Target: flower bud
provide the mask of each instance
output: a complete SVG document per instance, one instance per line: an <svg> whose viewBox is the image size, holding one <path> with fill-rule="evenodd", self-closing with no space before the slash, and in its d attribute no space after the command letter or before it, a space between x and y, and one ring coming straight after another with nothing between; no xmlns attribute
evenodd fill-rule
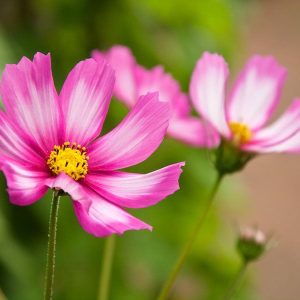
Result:
<svg viewBox="0 0 300 300"><path fill-rule="evenodd" d="M264 233L260 230L256 228L252 227L246 227L242 229L241 228L239 237L237 241L237 249L239 253L245 262L248 262L256 260L264 253L266 249L267 239Z"/></svg>

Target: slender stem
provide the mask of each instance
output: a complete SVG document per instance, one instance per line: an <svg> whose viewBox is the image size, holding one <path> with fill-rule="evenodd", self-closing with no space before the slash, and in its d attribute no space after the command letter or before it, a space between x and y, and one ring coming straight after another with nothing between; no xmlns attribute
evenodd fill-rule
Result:
<svg viewBox="0 0 300 300"><path fill-rule="evenodd" d="M7 299L2 290L0 288L0 300L7 300Z"/></svg>
<svg viewBox="0 0 300 300"><path fill-rule="evenodd" d="M243 262L234 279L230 287L224 297L223 300L228 300L232 299L237 290L240 288L242 281L243 278L248 265L247 261Z"/></svg>
<svg viewBox="0 0 300 300"><path fill-rule="evenodd" d="M101 271L99 289L98 300L106 300L108 299L110 283L111 274L113 259L116 240L116 237L113 235L106 239L104 247L103 260L102 268Z"/></svg>
<svg viewBox="0 0 300 300"><path fill-rule="evenodd" d="M174 267L164 285L157 299L160 300L165 300L168 296L179 273L193 245L194 241L195 241L202 226L210 210L210 208L214 199L223 177L223 175L219 174L215 182L209 195L206 207L205 206L204 211L201 209L199 217L192 232L190 237L182 249L181 253Z"/></svg>
<svg viewBox="0 0 300 300"><path fill-rule="evenodd" d="M53 192L52 202L51 205L49 225L48 240L47 258L46 269L45 283L44 296L44 300L52 300L53 290L54 277L55 265L56 243L57 224L59 204L59 200L60 198L58 189Z"/></svg>

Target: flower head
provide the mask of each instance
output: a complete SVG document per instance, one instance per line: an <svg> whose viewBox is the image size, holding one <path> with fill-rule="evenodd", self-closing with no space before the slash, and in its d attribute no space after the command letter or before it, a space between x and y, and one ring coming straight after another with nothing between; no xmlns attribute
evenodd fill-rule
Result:
<svg viewBox="0 0 300 300"><path fill-rule="evenodd" d="M163 67L157 66L149 70L138 64L129 48L122 46L115 46L105 53L96 50L91 54L96 60L105 58L112 66L116 72L116 83L114 91L115 96L121 101L125 103L129 108L133 107L137 101L139 96L149 92L159 92L159 96L161 100L170 104L171 116L168 129L167 131L168 135L191 145L205 147L213 147L218 141L218 137L210 125L191 115L191 108L189 102L188 96L182 92L178 83L172 76L164 71Z"/></svg>
<svg viewBox="0 0 300 300"><path fill-rule="evenodd" d="M10 201L17 205L29 205L42 198L48 188L60 189L71 196L76 215L82 227L88 232L96 236L106 236L113 233L120 234L127 230L151 229L151 227L127 213L122 207L140 208L153 205L178 189L178 181L183 163L174 164L148 174L127 173L119 170L139 163L148 158L156 149L162 141L168 125L169 115L169 104L159 101L157 92L141 96L131 111L119 125L107 134L99 137L108 109L114 86L114 71L102 60L88 59L77 64L68 76L58 96L52 78L50 56L37 53L32 62L25 57L16 65L6 65L0 85L0 90L5 110L0 112L0 167L6 176Z"/></svg>
<svg viewBox="0 0 300 300"><path fill-rule="evenodd" d="M296 99L278 121L274 122L272 125L266 126L278 104L284 81L286 74L286 70L281 66L271 57L254 56L249 60L244 69L239 75L228 97L226 97L226 83L229 73L227 65L223 58L215 54L205 53L198 62L192 76L190 87L190 92L192 100L198 112L210 122L224 139L231 141L241 149L245 151L254 152L293 152L299 150L300 142L299 136L300 122L300 99Z"/></svg>
<svg viewBox="0 0 300 300"><path fill-rule="evenodd" d="M216 54L204 53L197 63L191 79L190 90L190 95L196 109L204 118L208 120L219 133L221 146L229 144L241 152L244 157L247 152L250 156L256 153L277 152L298 152L300 149L300 99L296 99L282 116L277 121L270 125L266 125L272 115L278 104L284 81L286 74L286 70L281 66L271 57L254 56L249 60L233 85L231 92L226 97L226 84L229 72L226 62L221 56Z"/></svg>

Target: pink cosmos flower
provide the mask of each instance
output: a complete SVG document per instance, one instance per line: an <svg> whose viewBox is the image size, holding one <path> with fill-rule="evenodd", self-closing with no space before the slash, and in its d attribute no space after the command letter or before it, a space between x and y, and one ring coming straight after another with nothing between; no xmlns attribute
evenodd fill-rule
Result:
<svg viewBox="0 0 300 300"><path fill-rule="evenodd" d="M229 73L227 65L223 57L216 54L205 53L197 63L191 79L190 90L190 95L196 109L202 116L208 120L225 140L231 141L242 150L249 152L295 152L300 150L300 99L296 99L287 110L277 121L270 125L266 125L278 104L286 74L286 70L281 66L271 57L253 56L247 63L245 68L239 75L233 86L231 91L227 97L226 92L226 84Z"/></svg>
<svg viewBox="0 0 300 300"><path fill-rule="evenodd" d="M3 73L0 90L5 110L0 112L0 152L1 160L0 167L6 176L10 201L17 205L29 205L43 197L48 188L61 189L71 196L76 215L82 227L88 232L99 237L107 236L113 233L120 234L127 230L151 229L151 227L127 213L121 207L140 208L155 204L178 189L178 181L183 163L174 164L148 174L136 174L117 170L140 163L152 154L161 143L168 125L169 109L167 104L159 101L157 92L142 96L127 116L115 129L98 138L107 113L114 85L114 72L104 61L88 59L77 64L68 76L58 96L52 79L50 55L37 53L32 62L24 56L17 65L7 65Z"/></svg>
<svg viewBox="0 0 300 300"><path fill-rule="evenodd" d="M124 46L114 46L108 52L104 53L94 50L91 56L96 60L105 58L112 66L116 72L116 83L114 91L115 96L121 101L125 103L131 109L138 100L139 95L142 95L148 92L159 92L159 96L161 100L170 103L171 109L171 116L167 133L171 136L186 143L196 146L202 146L209 147L214 146L218 139L217 135L213 129L198 118L191 115L191 109L187 95L182 92L178 83L172 76L164 71L163 67L157 66L152 69L148 70L137 63L130 49Z"/></svg>

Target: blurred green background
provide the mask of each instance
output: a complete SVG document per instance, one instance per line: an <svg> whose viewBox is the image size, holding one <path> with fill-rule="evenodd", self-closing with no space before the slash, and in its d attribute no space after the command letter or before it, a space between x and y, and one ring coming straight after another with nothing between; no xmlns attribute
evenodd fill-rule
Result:
<svg viewBox="0 0 300 300"><path fill-rule="evenodd" d="M53 70L56 86L60 88L66 75L77 62L89 56L92 49L106 49L115 44L124 44L130 47L140 63L148 67L161 64L178 79L186 91L194 64L204 50L220 52L231 64L241 47L240 38L240 29L252 2L244 0L212 0L208 1L194 0L149 0L145 1L123 0L100 1L68 0L0 0L0 70L7 63L15 63L23 56L32 57L36 51L51 52ZM111 293L111 300L129 299L153 300L177 256L181 247L203 203L215 176L207 151L191 148L168 138L148 161L133 169L144 173L178 161L187 161L181 180L181 190L156 206L131 212L155 227L153 232L129 232L117 238ZM30 207L18 207L10 204L5 191L5 177L1 174L0 227L0 286L8 299L25 300L41 299L44 281L44 272L50 202L48 196ZM226 206L233 210L240 210L240 202L225 201L233 190L241 195L239 188L226 183L220 192L218 204L214 206L211 214L176 285L172 300L221 299L240 263L234 248L235 227L223 224L222 207ZM97 294L103 247L103 241L85 233L75 218L70 200L66 196L61 202L58 233L57 262L54 299L97 299ZM116 125L126 114L126 108L113 100L106 124L106 131ZM249 281L239 293L237 299L257 299Z"/></svg>

